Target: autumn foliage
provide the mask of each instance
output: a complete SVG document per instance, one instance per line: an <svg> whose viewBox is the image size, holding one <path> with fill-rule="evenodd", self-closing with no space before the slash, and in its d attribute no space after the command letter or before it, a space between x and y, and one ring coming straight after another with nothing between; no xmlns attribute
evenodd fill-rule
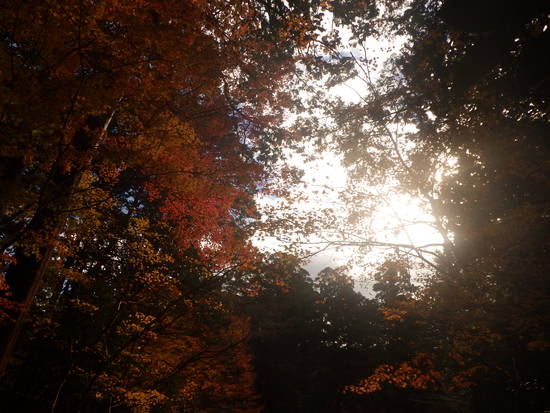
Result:
<svg viewBox="0 0 550 413"><path fill-rule="evenodd" d="M493 4L472 1L300 0L5 0L0 9L0 411L17 412L363 413L540 412L550 409L549 224L550 189L548 127L550 14L543 2ZM275 207L257 211L258 194L280 206L303 200L289 196L301 176L299 168L278 162L291 152L316 161L326 150L338 155L347 170L349 183L338 200L347 214L335 214L333 208L320 208L304 216ZM373 224L379 205L391 206L394 195L417 200L431 216L427 222L396 222L397 232L408 225L427 224L442 240L424 245L379 239ZM356 258L364 252L383 251L369 266L328 268L311 275L304 270L297 235L325 242L324 249L353 247ZM286 251L262 252L252 242L259 228L268 236L295 234ZM367 46L374 39L402 39L403 45L380 66ZM337 94L344 84L355 92L354 101Z"/></svg>
<svg viewBox="0 0 550 413"><path fill-rule="evenodd" d="M44 336L58 380L47 410L92 410L102 405L144 412L162 404L166 410L215 411L233 399L246 399L234 411L254 411L253 376L246 348L246 321L223 310L216 271L248 260L256 254L248 240L256 215L253 197L267 174L258 149L258 134L279 122L287 97L281 87L294 62L293 51L306 46L311 25L288 8L281 8L276 25L261 3L213 1L74 2L54 1L10 2L3 5L0 17L1 122L3 138L0 146L2 199L0 225L3 263L1 308L3 372L22 331L27 331L18 348L31 349ZM17 353L34 359L38 352Z"/></svg>

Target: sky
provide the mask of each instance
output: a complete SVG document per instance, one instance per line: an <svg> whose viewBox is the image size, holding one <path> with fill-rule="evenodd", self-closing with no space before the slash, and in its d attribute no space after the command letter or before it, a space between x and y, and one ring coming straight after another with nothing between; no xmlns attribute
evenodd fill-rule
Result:
<svg viewBox="0 0 550 413"><path fill-rule="evenodd" d="M304 173L300 184L291 189L298 201L289 204L278 198L261 196L257 199L260 211L269 214L269 207L278 207L290 208L289 213L302 214L314 213L324 208L331 208L334 212L334 222L343 219L349 212L340 195L349 190L348 175L337 153L327 151L319 153L317 148L312 147L310 151L316 155L312 161L306 161L308 153L301 154L287 150L285 164L302 169ZM367 219L362 218L355 229L359 234L366 230L361 225L368 225L377 240L382 242L421 245L442 242L440 234L428 224L433 219L418 199L392 193L390 188L375 188L365 184L363 190L375 193L378 191L385 194L384 203ZM331 248L312 255L305 269L314 275L328 266L335 268L350 263L350 273L359 279L365 267L374 265L382 259L383 254L382 250L372 250L366 255L361 249L354 247ZM365 43L365 49L353 50L354 55L368 55L369 59L377 59L378 69L372 68L371 75L375 81L385 61L404 44L405 39L379 40L370 37ZM357 78L348 81L331 89L332 94L350 102L356 102L367 92L363 81ZM262 250L271 251L283 248L288 244L273 237L263 239L257 238L255 242ZM313 235L301 240L309 243L322 242L321 237ZM297 235L288 230L283 236L292 239L299 239ZM341 36L345 42L350 38L349 34L341 30ZM318 249L322 248L324 244L319 244Z"/></svg>

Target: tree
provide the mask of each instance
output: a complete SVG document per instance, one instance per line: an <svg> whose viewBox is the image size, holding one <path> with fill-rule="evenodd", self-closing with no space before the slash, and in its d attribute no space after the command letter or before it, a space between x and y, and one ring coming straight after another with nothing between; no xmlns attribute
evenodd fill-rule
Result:
<svg viewBox="0 0 550 413"><path fill-rule="evenodd" d="M182 251L171 227L167 224L154 223L158 216L155 203L148 202L146 195L133 192L134 200L124 197L92 209L83 209L69 218L61 248L67 250L49 268L44 286L38 296L2 388L3 407L48 412L94 411L106 409L137 412L161 411L218 411L222 409L252 413L258 409L254 387L254 374L246 342L248 335L248 321L234 315L226 305L220 289L221 277L192 250Z"/></svg>
<svg viewBox="0 0 550 413"><path fill-rule="evenodd" d="M335 99L323 104L327 115L333 114L335 119L328 130L351 170L354 187L361 188L362 179L383 185L392 181L401 191L421 198L434 216L434 224L445 239L441 251L428 255L433 275L420 293L432 332L438 363L453 372L447 378L467 379L470 395L458 394L472 411L494 408L494 400L503 401L498 407L505 411L536 411L544 405L544 385L531 386L526 383L548 383L548 371L539 367L547 357L547 323L546 310L549 287L545 274L549 266L545 234L548 230L547 207L548 203L547 146L548 125L547 118L548 80L543 70L549 65L542 50L548 47L548 7L540 3L516 4L497 10L490 4L465 6L463 2L414 1L404 7L390 7L378 26L380 30L408 36L408 41L376 79L373 75L373 67L368 55L352 54L367 90L359 102L350 104ZM352 209L365 210L365 201L378 200L366 188L364 196L350 196ZM345 232L339 244L374 243L351 231ZM408 248L410 254L427 256L422 249ZM452 358L458 353L462 354L460 362Z"/></svg>
<svg viewBox="0 0 550 413"><path fill-rule="evenodd" d="M2 213L0 224L4 264L3 303L2 357L0 371L4 369L27 312L51 260L56 241L64 229L68 212L74 208L75 194L95 190L95 186L115 187L121 177L145 188L150 199L158 201L162 219L177 227L176 234L184 249L192 246L204 256L221 264L246 251L239 227L254 215L251 198L264 174L255 154L257 135L279 119L287 95L280 88L296 51L308 44L313 26L300 17L307 9L301 2L293 8L277 3L277 19L273 9L260 2L196 2L146 1L128 6L116 1L101 2L85 1L76 4L12 1L0 14L1 38L0 72L2 76L2 126L5 137L1 145ZM284 38L284 47L274 48ZM94 206L85 203L76 208Z"/></svg>
<svg viewBox="0 0 550 413"><path fill-rule="evenodd" d="M311 277L301 268L296 258L279 253L265 258L253 267L236 271L233 277L241 281L233 286L242 293L235 297L238 311L250 318L251 331L250 346L257 378L256 389L260 395L265 412L287 411L292 412L358 412L375 406L378 401L362 401L353 395L340 393L343 387L362 378L365 371L373 369L383 360L386 323L375 302L367 299L353 289L353 282L342 269L336 270L328 268L322 271L318 278Z"/></svg>

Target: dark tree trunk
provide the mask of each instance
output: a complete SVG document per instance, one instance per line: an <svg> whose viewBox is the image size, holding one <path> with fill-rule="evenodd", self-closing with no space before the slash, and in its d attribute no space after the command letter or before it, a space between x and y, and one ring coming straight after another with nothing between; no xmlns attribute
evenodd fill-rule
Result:
<svg viewBox="0 0 550 413"><path fill-rule="evenodd" d="M17 310L13 311L13 321L0 327L0 377L4 374L12 354L33 300L38 291L54 249L56 241L66 221L67 213L72 203L73 195L79 184L83 173L90 168L93 154L92 148L101 141L114 115L114 111L107 120L94 116L88 117L85 127L76 133L73 139L72 146L81 152L82 156L79 160L79 166L65 172L58 164L52 172L48 183L43 189L38 207L27 229L25 237L19 241L14 253L15 262L11 264L7 270L5 278L11 294L9 298L17 306Z"/></svg>

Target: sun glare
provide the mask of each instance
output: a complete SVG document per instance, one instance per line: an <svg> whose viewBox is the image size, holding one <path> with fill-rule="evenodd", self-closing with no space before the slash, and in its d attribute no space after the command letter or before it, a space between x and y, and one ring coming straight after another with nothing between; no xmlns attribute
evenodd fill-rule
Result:
<svg viewBox="0 0 550 413"><path fill-rule="evenodd" d="M305 256L311 256L307 269L314 274L327 266L336 267L354 262L355 267L379 261L388 251L399 250L412 255L435 251L442 246L442 235L435 229L434 220L427 206L414 197L401 194L387 186L377 187L364 182L351 181L338 153L327 151L320 153L318 147L307 148L302 153L287 151L283 165L303 170L301 182L290 190L290 200L281 198L260 196L257 200L260 210L267 216L273 217L274 212L295 218L302 217L302 222L322 211L330 211L331 216L318 226L314 232L304 235L302 225L297 225L293 228L281 228L277 237L271 236L257 237L255 241L257 246L266 251L272 251L290 245L301 245L305 247L300 252ZM368 39L361 48L350 48L347 54L363 64L377 63L372 66L368 81L360 75L332 88L329 93L347 102L360 102L368 92L368 82L374 81L379 77L384 61L404 45L405 37L396 37L391 40ZM371 200L368 207L362 208L349 201L351 192L370 194ZM351 33L343 29L340 34L343 40L351 38ZM436 179L440 180L445 173L443 167ZM293 114L289 116L289 123L296 119ZM401 130L405 132L407 125L401 125ZM403 140L405 147L410 144ZM362 72L358 65L358 73Z"/></svg>
<svg viewBox="0 0 550 413"><path fill-rule="evenodd" d="M353 261L355 269L351 272L358 274L363 271L357 266L371 265L380 261L386 253L398 251L414 256L421 252L433 252L442 247L443 238L435 227L435 220L421 200L405 195L392 192L390 188L370 187L366 185L362 189L378 194L375 208L368 214L362 214L354 220L349 219L352 206L344 201L350 190L347 171L341 163L338 154L327 152L307 163L303 154L288 154L287 165L303 169L304 173L301 183L291 190L291 201L276 197L261 197L257 200L261 210L273 214L273 210L278 210L293 218L313 216L322 210L330 210L332 215L313 232L306 236L291 229L280 232L278 237L256 238L256 245L266 251L279 249L290 244L304 246L303 256L311 255L307 270L314 274L327 266L336 267L349 264Z"/></svg>

